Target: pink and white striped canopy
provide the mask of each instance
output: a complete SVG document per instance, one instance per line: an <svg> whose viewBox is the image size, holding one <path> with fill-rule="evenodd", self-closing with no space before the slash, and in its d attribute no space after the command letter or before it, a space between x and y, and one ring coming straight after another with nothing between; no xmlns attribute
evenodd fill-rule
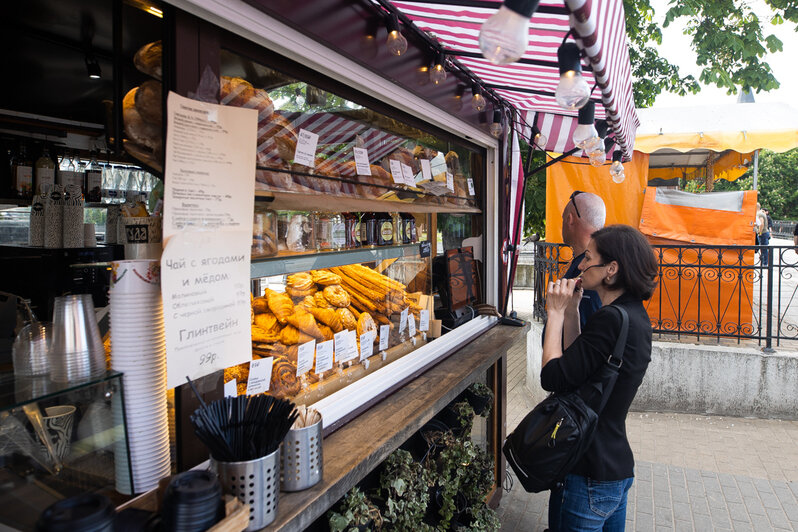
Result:
<svg viewBox="0 0 798 532"><path fill-rule="evenodd" d="M545 150L561 153L572 148L571 134L576 125L576 113L559 108L553 96L559 80L557 50L567 33L572 30L572 37L583 51L583 74L590 86L597 85L592 97L596 100L596 119L606 118L626 159L631 158L636 130L639 124L633 102L630 64L626 40L623 0L542 0L530 23L528 48L520 61L507 65L494 65L479 55L478 41L481 24L500 7L502 0L392 0L392 4L410 18L420 29L434 35L449 55L476 74L484 83L521 112L520 129L529 135L529 126L535 123L548 138Z"/></svg>

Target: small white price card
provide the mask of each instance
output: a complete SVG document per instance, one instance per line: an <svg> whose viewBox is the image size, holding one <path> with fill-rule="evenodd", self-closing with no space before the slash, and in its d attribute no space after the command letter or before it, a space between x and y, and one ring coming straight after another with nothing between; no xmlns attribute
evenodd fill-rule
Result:
<svg viewBox="0 0 798 532"><path fill-rule="evenodd" d="M432 181L432 174L430 160L426 159L421 159L420 162L421 163L422 179L428 181Z"/></svg>
<svg viewBox="0 0 798 532"><path fill-rule="evenodd" d="M399 161L391 159L390 162L390 167L391 173L394 183L401 184L405 183L404 177L402 169L402 165Z"/></svg>
<svg viewBox="0 0 798 532"><path fill-rule="evenodd" d="M357 353L356 342L355 343L356 332L352 330L352 335L349 334L350 331L344 330L334 335L335 351L335 357L338 363L342 363L357 357Z"/></svg>
<svg viewBox="0 0 798 532"><path fill-rule="evenodd" d="M400 318L399 329L399 333L403 332L407 326L407 324L409 308L405 308L405 309L401 311Z"/></svg>
<svg viewBox="0 0 798 532"><path fill-rule="evenodd" d="M429 331L429 310L425 309L421 309L419 316L419 331Z"/></svg>
<svg viewBox="0 0 798 532"><path fill-rule="evenodd" d="M316 364L315 373L320 374L331 369L333 365L333 347L334 341L331 340L320 343L316 346Z"/></svg>
<svg viewBox="0 0 798 532"><path fill-rule="evenodd" d="M354 147L353 149L356 166L356 173L359 175L372 175L370 166L368 153L367 149L363 148Z"/></svg>
<svg viewBox="0 0 798 532"><path fill-rule="evenodd" d="M475 195L474 182L472 178L468 178L467 181L468 191L469 195L473 196Z"/></svg>
<svg viewBox="0 0 798 532"><path fill-rule="evenodd" d="M446 172L446 185L448 189L452 192L454 192L454 186L453 177L452 173L448 172Z"/></svg>
<svg viewBox="0 0 798 532"><path fill-rule="evenodd" d="M308 372L312 367L313 365L316 343L315 339L302 344L298 347L297 362L297 368L296 375L300 376Z"/></svg>
<svg viewBox="0 0 798 532"><path fill-rule="evenodd" d="M261 359L255 359L250 362L250 370L247 385L247 395L255 395L269 391L270 387L270 383L273 366L273 356Z"/></svg>
<svg viewBox="0 0 798 532"><path fill-rule="evenodd" d="M404 179L405 184L409 186L415 186L415 180L412 168L408 165L404 164L401 164L402 172Z"/></svg>
<svg viewBox="0 0 798 532"><path fill-rule="evenodd" d="M370 357L373 353L373 345L374 337L373 335L374 331L368 331L360 335L360 360L362 361Z"/></svg>
<svg viewBox="0 0 798 532"><path fill-rule="evenodd" d="M389 345L390 329L390 325L382 324L384 325L380 325L379 338L379 347L380 351L384 351L384 350L388 349Z"/></svg>
<svg viewBox="0 0 798 532"><path fill-rule="evenodd" d="M230 381L224 383L224 397L237 397L237 382L235 378Z"/></svg>
<svg viewBox="0 0 798 532"><path fill-rule="evenodd" d="M408 326L409 336L412 337L416 335L416 326L415 319L413 315L409 315L408 318Z"/></svg>
<svg viewBox="0 0 798 532"><path fill-rule="evenodd" d="M319 135L300 128L298 136L298 140L294 156L294 162L300 164L311 167L311 168L315 166L315 161L316 151Z"/></svg>

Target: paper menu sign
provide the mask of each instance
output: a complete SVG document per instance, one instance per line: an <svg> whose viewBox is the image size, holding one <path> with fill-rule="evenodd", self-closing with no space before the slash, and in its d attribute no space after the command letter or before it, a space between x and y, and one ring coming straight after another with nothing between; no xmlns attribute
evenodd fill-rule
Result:
<svg viewBox="0 0 798 532"><path fill-rule="evenodd" d="M405 182L402 165L399 161L391 159L389 161L391 173L394 183L399 184L404 184Z"/></svg>
<svg viewBox="0 0 798 532"><path fill-rule="evenodd" d="M432 181L432 174L430 160L426 159L420 159L421 166L422 178L423 180Z"/></svg>
<svg viewBox="0 0 798 532"><path fill-rule="evenodd" d="M403 332L407 326L407 324L409 308L405 308L405 309L401 311L400 318L399 329L399 333Z"/></svg>
<svg viewBox="0 0 798 532"><path fill-rule="evenodd" d="M408 328L409 336L413 337L414 336L416 335L416 326L415 319L413 315L409 315L408 318Z"/></svg>
<svg viewBox="0 0 798 532"><path fill-rule="evenodd" d="M315 373L318 375L333 368L333 352L334 340L317 343L316 350L316 362Z"/></svg>
<svg viewBox="0 0 798 532"><path fill-rule="evenodd" d="M316 344L316 340L312 340L300 345L299 344L297 358L297 368L296 375L300 376L308 372L313 366Z"/></svg>
<svg viewBox="0 0 798 532"><path fill-rule="evenodd" d="M224 383L224 388L223 392L225 397L237 397L237 379L233 379Z"/></svg>
<svg viewBox="0 0 798 532"><path fill-rule="evenodd" d="M372 175L369 159L368 153L367 149L363 148L354 147L353 150L354 154L354 158L356 165L356 171L357 175Z"/></svg>
<svg viewBox="0 0 798 532"><path fill-rule="evenodd" d="M390 325L382 324L379 330L379 350L382 351L388 349L389 345L390 329Z"/></svg>
<svg viewBox="0 0 798 532"><path fill-rule="evenodd" d="M470 196L474 196L475 194L474 182L472 178L468 178L467 180L468 192Z"/></svg>
<svg viewBox="0 0 798 532"><path fill-rule="evenodd" d="M269 391L272 371L273 367L273 356L261 359L253 359L250 363L250 367L247 385L247 395L255 395Z"/></svg>
<svg viewBox="0 0 798 532"><path fill-rule="evenodd" d="M183 231L174 235L166 245L161 261L162 292L166 343L167 369L167 386L171 388L185 383L187 376L193 379L251 360L250 274L251 229L244 231Z"/></svg>
<svg viewBox="0 0 798 532"><path fill-rule="evenodd" d="M409 186L415 186L415 180L413 172L410 166L405 164L401 164L402 173L404 180L405 184Z"/></svg>
<svg viewBox="0 0 798 532"><path fill-rule="evenodd" d="M452 173L448 172L446 172L446 185L448 189L452 192L454 192L454 186L453 177Z"/></svg>
<svg viewBox="0 0 798 532"><path fill-rule="evenodd" d="M335 353L335 360L340 363L351 360L357 357L356 332L354 331L343 330L334 335Z"/></svg>
<svg viewBox="0 0 798 532"><path fill-rule="evenodd" d="M186 228L230 228L251 231L254 202L255 170L257 143L257 111L253 109L227 106L196 101L170 91L167 102L167 137L165 159L163 229L163 238L166 243L172 235Z"/></svg>
<svg viewBox="0 0 798 532"><path fill-rule="evenodd" d="M316 150L318 142L319 135L311 132L304 129L300 129L298 135L298 139L295 151L294 158L295 163L311 167L311 168L315 167Z"/></svg>
<svg viewBox="0 0 798 532"><path fill-rule="evenodd" d="M429 331L429 310L425 309L421 309L419 315L419 331Z"/></svg>
<svg viewBox="0 0 798 532"><path fill-rule="evenodd" d="M373 353L373 349L374 335L377 331L368 331L360 335L360 361L369 358Z"/></svg>

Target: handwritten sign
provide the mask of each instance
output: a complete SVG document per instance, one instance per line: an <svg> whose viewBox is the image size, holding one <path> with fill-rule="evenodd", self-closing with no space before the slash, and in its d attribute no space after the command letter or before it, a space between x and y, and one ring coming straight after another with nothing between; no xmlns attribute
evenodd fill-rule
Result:
<svg viewBox="0 0 798 532"><path fill-rule="evenodd" d="M472 178L468 178L467 180L468 192L470 196L474 196L475 194L474 182Z"/></svg>
<svg viewBox="0 0 798 532"><path fill-rule="evenodd" d="M415 319L413 315L409 315L408 318L408 328L409 336L412 337L416 335L416 326Z"/></svg>
<svg viewBox="0 0 798 532"><path fill-rule="evenodd" d="M261 359L253 359L250 363L250 370L247 385L247 395L255 395L269 391L272 371L273 367L273 356Z"/></svg>
<svg viewBox="0 0 798 532"><path fill-rule="evenodd" d="M337 362L342 363L357 358L356 331L353 331L344 330L334 335L335 349L335 357Z"/></svg>
<svg viewBox="0 0 798 532"><path fill-rule="evenodd" d="M391 159L389 163L392 177L394 183L399 184L404 184L405 182L402 165L399 161Z"/></svg>
<svg viewBox="0 0 798 532"><path fill-rule="evenodd" d="M237 382L235 378L230 381L224 383L224 397L237 397Z"/></svg>
<svg viewBox="0 0 798 532"><path fill-rule="evenodd" d="M401 311L400 318L399 329L399 333L403 332L407 326L407 324L409 308L405 308L405 309Z"/></svg>
<svg viewBox="0 0 798 532"><path fill-rule="evenodd" d="M390 329L390 325L382 324L379 331L379 347L380 351L384 351L384 350L388 349L389 345Z"/></svg>
<svg viewBox="0 0 798 532"><path fill-rule="evenodd" d="M454 192L454 185L453 176L450 172L446 172L446 185L448 189L452 192Z"/></svg>
<svg viewBox="0 0 798 532"><path fill-rule="evenodd" d="M372 175L369 159L368 153L367 149L363 148L354 147L353 149L356 166L356 171L357 175L365 175L369 176Z"/></svg>
<svg viewBox="0 0 798 532"><path fill-rule="evenodd" d="M315 372L317 375L322 373L331 369L333 365L333 351L334 341L330 340L318 344L316 347L316 363Z"/></svg>
<svg viewBox="0 0 798 532"><path fill-rule="evenodd" d="M297 362L297 370L296 375L300 376L308 372L312 368L314 359L316 344L316 340L312 340L303 344L298 347Z"/></svg>
<svg viewBox="0 0 798 532"><path fill-rule="evenodd" d="M420 162L421 163L422 179L428 181L432 181L432 172L431 167L430 160L426 159L421 159Z"/></svg>
<svg viewBox="0 0 798 532"><path fill-rule="evenodd" d="M429 331L429 310L425 309L422 309L419 314L419 331Z"/></svg>
<svg viewBox="0 0 798 532"><path fill-rule="evenodd" d="M401 164L403 178L405 183L409 186L415 186L415 180L414 175L412 169L409 165Z"/></svg>
<svg viewBox="0 0 798 532"><path fill-rule="evenodd" d="M295 151L294 158L295 163L311 167L311 168L315 166L316 151L319 135L311 132L304 129L300 129L298 135L298 139Z"/></svg>
<svg viewBox="0 0 798 532"><path fill-rule="evenodd" d="M360 335L360 361L365 360L373 354L373 347L374 335L377 331L368 331Z"/></svg>

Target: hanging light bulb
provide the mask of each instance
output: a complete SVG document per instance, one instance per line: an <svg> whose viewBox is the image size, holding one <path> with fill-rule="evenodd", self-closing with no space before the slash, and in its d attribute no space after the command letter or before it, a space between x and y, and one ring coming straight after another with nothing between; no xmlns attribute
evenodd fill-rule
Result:
<svg viewBox="0 0 798 532"><path fill-rule="evenodd" d="M479 112L483 111L486 107L487 103L485 99L482 95L480 87L475 84L472 87L472 97L471 104L474 111Z"/></svg>
<svg viewBox="0 0 798 532"><path fill-rule="evenodd" d="M501 112L499 109L495 109L493 115L493 120L491 124L489 129L490 133L493 137L498 138L503 134L503 128L501 122Z"/></svg>
<svg viewBox="0 0 798 532"><path fill-rule="evenodd" d="M606 160L606 155L603 151L598 154L589 156L589 160L590 164L594 167L599 167L603 166Z"/></svg>
<svg viewBox="0 0 798 532"><path fill-rule="evenodd" d="M479 36L479 43L483 56L494 64L507 64L518 60L524 53L528 45L529 33L529 21L532 14L537 8L540 0L505 0L499 10L482 24Z"/></svg>
<svg viewBox="0 0 798 532"><path fill-rule="evenodd" d="M534 145L540 150L545 151L548 140L548 138L541 132L537 126L532 126L532 140Z"/></svg>
<svg viewBox="0 0 798 532"><path fill-rule="evenodd" d="M441 83L446 80L447 75L444 64L445 62L445 54L441 51L438 55L437 60L431 68L429 73L430 79L433 84L437 85Z"/></svg>
<svg viewBox="0 0 798 532"><path fill-rule="evenodd" d="M601 140L594 125L594 118L595 104L590 101L579 110L578 115L578 124L574 131L572 139L575 145L582 149L586 149L587 143L594 143L596 139Z"/></svg>
<svg viewBox="0 0 798 532"><path fill-rule="evenodd" d="M558 104L562 107L569 110L575 110L583 107L589 99L591 91L589 86L581 74L582 69L580 61L580 51L577 45L569 42L561 45L558 49L558 60L560 76L560 80L555 93L555 98Z"/></svg>
<svg viewBox="0 0 798 532"><path fill-rule="evenodd" d="M388 49L394 56L400 56L406 52L408 45L408 43L406 39L399 30L399 24L396 14L392 14L388 21L388 29L389 31L386 43Z"/></svg>
<svg viewBox="0 0 798 532"><path fill-rule="evenodd" d="M615 150L613 154L613 161L610 167L610 175L612 176L612 180L616 183L622 183L625 179L625 173L623 165L621 161L622 157L622 150Z"/></svg>

